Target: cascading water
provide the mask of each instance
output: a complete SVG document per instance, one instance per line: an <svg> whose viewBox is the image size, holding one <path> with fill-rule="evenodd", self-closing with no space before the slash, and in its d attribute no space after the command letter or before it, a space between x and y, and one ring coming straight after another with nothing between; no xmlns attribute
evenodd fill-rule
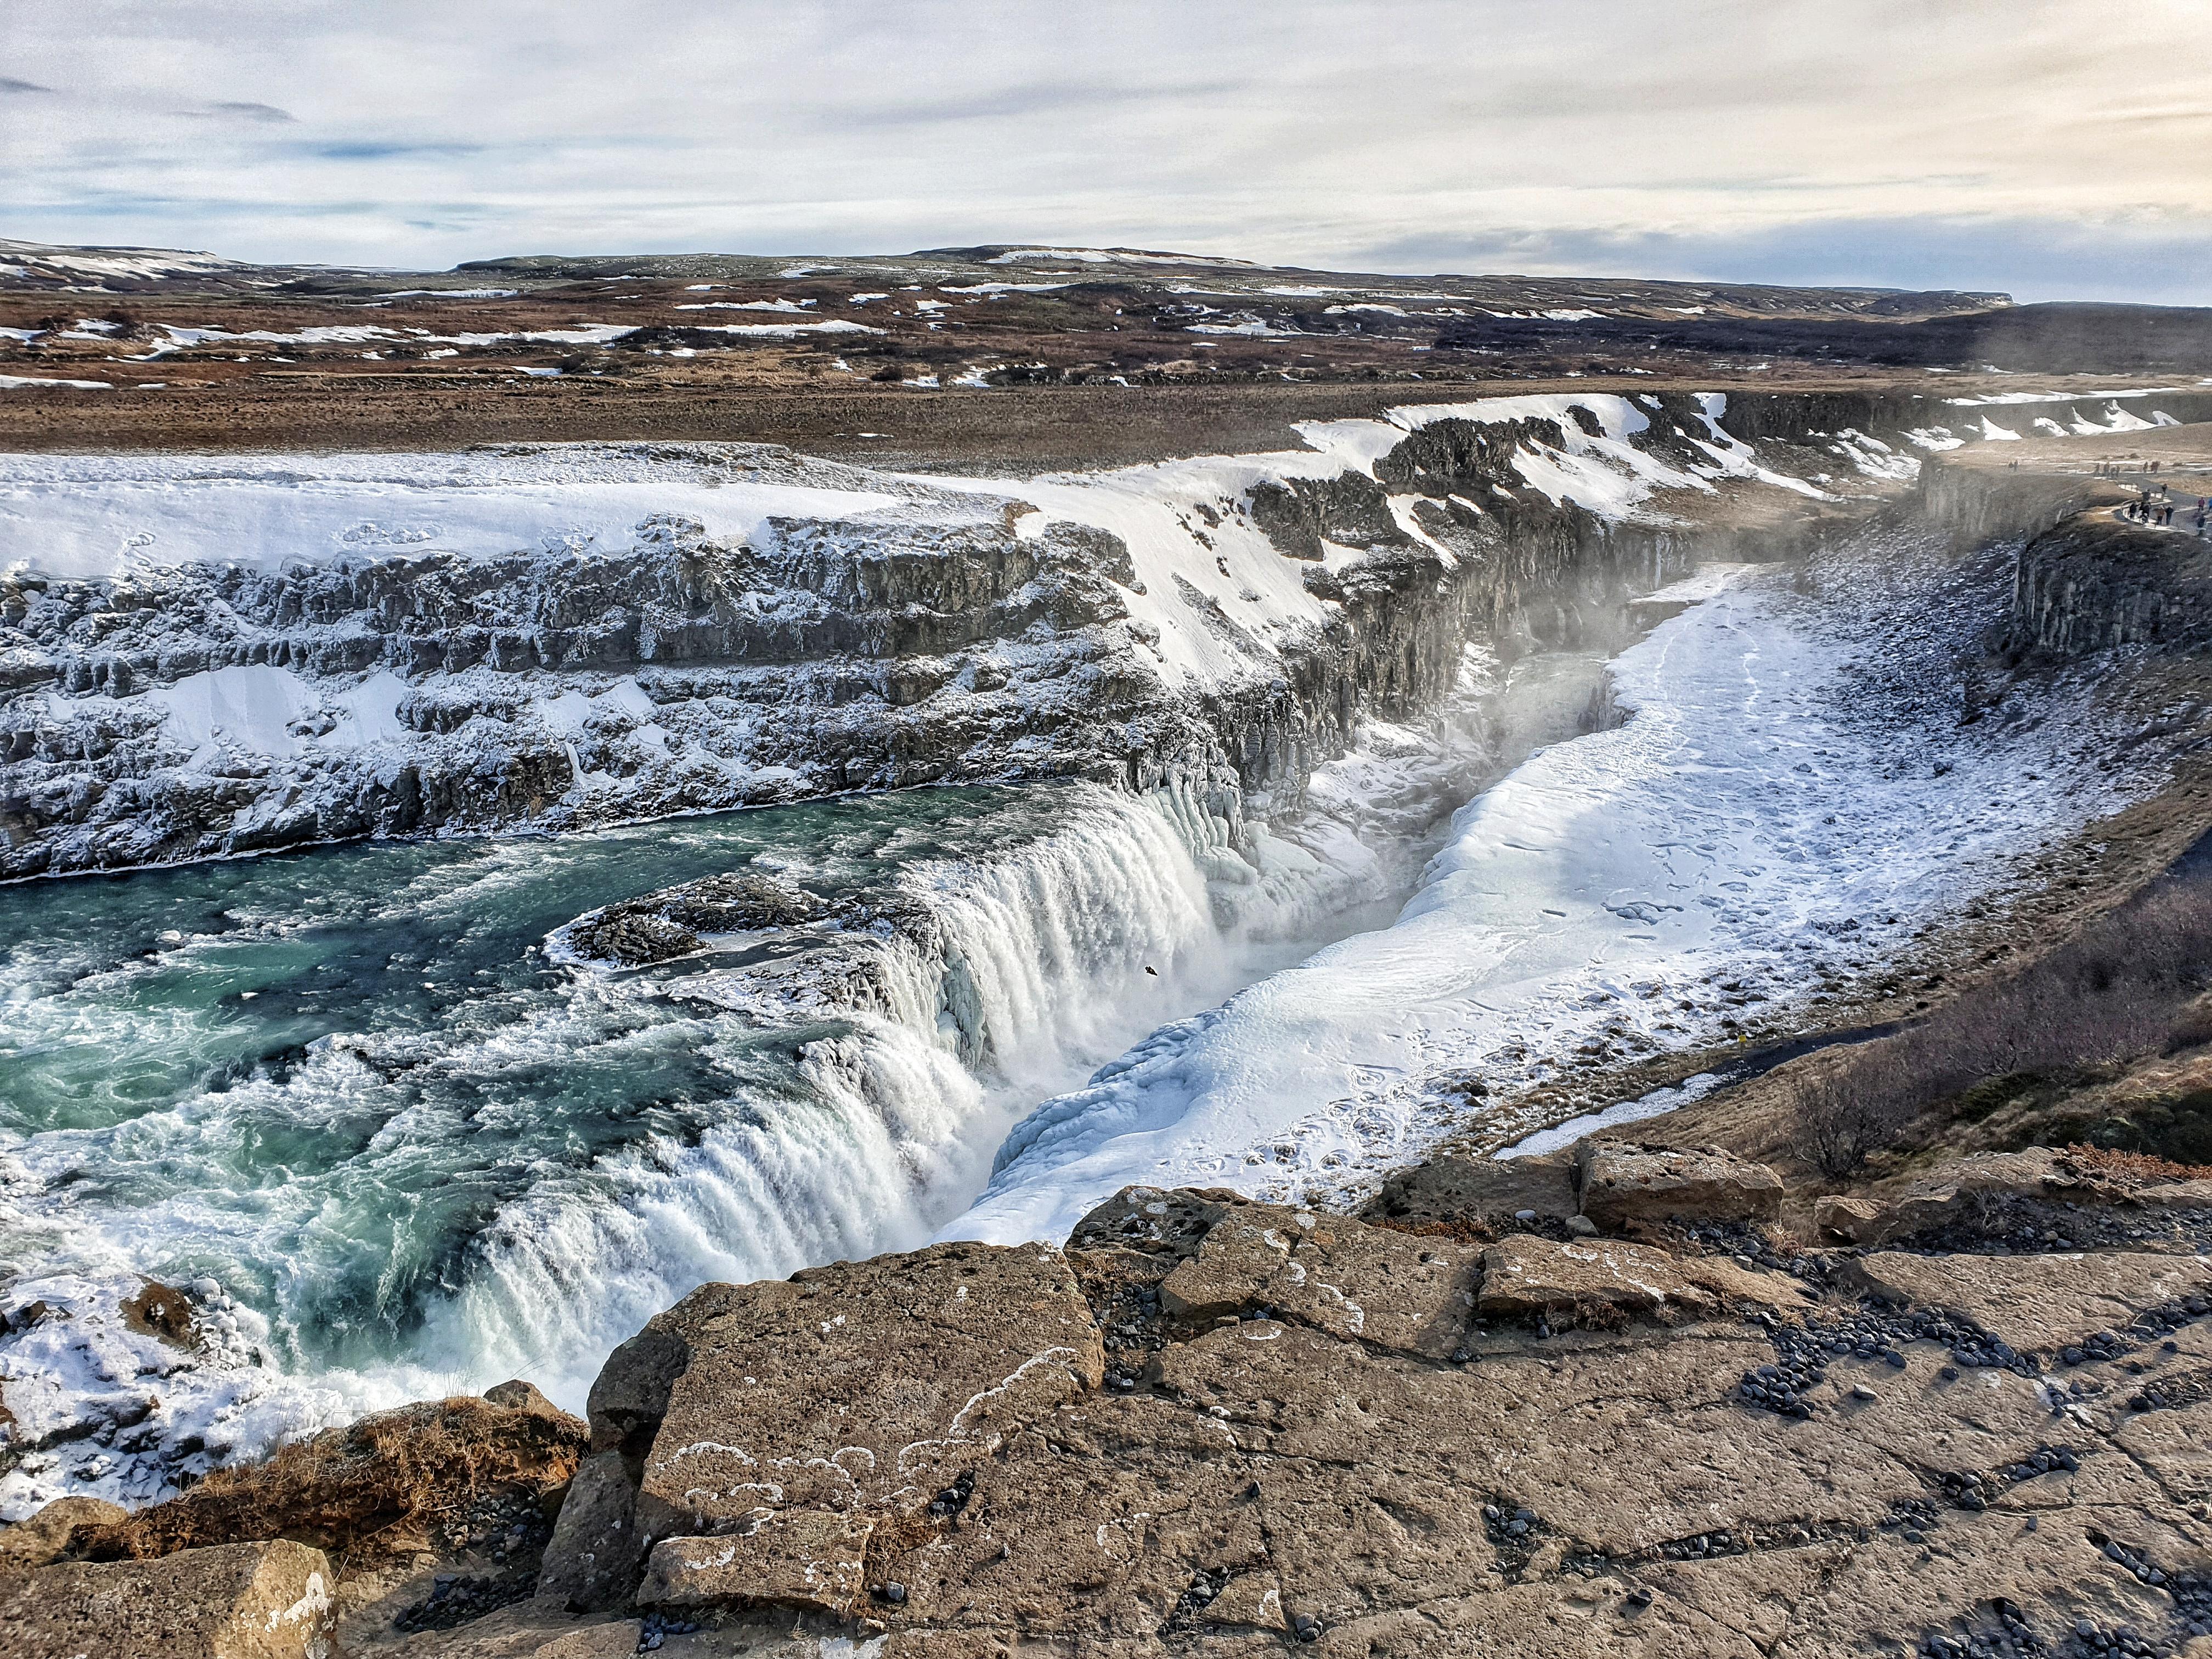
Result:
<svg viewBox="0 0 2212 1659"><path fill-rule="evenodd" d="M576 1406L610 1347L700 1281L755 1279L926 1242L983 1189L996 1148L1033 1103L1071 1090L1135 1043L1359 927L1378 925L1417 866L1437 804L1571 726L1598 661L1542 658L1508 669L1471 649L1460 695L1437 731L1375 726L1360 750L1315 773L1297 840L1229 823L1200 792L1173 787L1139 799L1089 785L927 790L678 820L572 838L374 844L7 890L0 930L0 1314L45 1301L55 1316L0 1328L0 1388L16 1423L0 1454L0 1518L69 1491L145 1502L206 1468L371 1409L524 1376ZM826 921L703 940L697 954L633 969L578 960L573 924L608 907L738 870L774 876L823 900ZM147 1277L191 1291L198 1330L188 1355L129 1325L121 1306Z"/></svg>
<svg viewBox="0 0 2212 1659"><path fill-rule="evenodd" d="M478 1373L527 1370L558 1395L580 1398L606 1351L697 1283L780 1276L806 1264L918 1245L982 1184L991 1152L1021 1106L1126 1046L1148 1006L1206 1000L1240 979L1243 951L1212 925L1206 890L1187 845L1155 804L1084 787L1066 792L1068 810L1052 833L988 861L927 859L899 870L894 885L927 911L926 939L828 936L823 964L805 953L696 975L678 992L688 1003L750 1015L847 1003L827 1035L794 1029L793 1091L779 1102L755 1100L686 1146L665 1135L623 1149L599 1169L594 1187L539 1187L502 1210L480 1236L477 1269L452 1303L437 1309L425 1352ZM867 1009L848 1003L856 950L865 957Z"/></svg>
<svg viewBox="0 0 2212 1659"><path fill-rule="evenodd" d="M1250 945L1219 927L1201 864L1226 868L1224 829L1192 805L1072 786L927 792L693 820L569 840L365 847L16 891L1 925L0 1253L9 1310L44 1299L56 1315L0 1337L0 1385L33 1451L0 1477L0 1514L68 1489L143 1501L209 1464L368 1408L525 1374L576 1405L608 1348L702 1279L749 1279L922 1242L981 1188L995 1145L1030 1101L1070 1085L1153 1025L1214 1000L1303 947ZM721 941L700 957L631 971L561 963L544 942L587 908L748 864L825 894L919 918L906 929L826 927ZM118 1310L143 1276L191 1286L202 1308L203 1350L188 1358L128 1326Z"/></svg>

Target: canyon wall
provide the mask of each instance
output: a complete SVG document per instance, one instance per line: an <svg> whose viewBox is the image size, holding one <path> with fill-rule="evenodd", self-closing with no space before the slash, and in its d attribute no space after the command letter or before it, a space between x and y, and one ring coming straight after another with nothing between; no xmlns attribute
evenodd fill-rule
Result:
<svg viewBox="0 0 2212 1659"><path fill-rule="evenodd" d="M1091 476L1048 496L1022 484L882 477L737 446L682 447L647 459L861 483L898 506L865 516L770 514L738 538L676 512L647 517L619 547L590 540L491 556L400 550L360 556L144 563L74 579L40 574L35 534L0 584L0 878L132 866L364 836L526 827L556 830L919 783L1065 776L1192 791L1227 823L1291 809L1312 765L1347 748L1363 719L1410 720L1439 704L1474 641L1501 653L1626 637L1628 602L1707 557L1768 557L1880 507L1929 449L1976 441L1962 410L1893 394L1592 395L1425 409L1417 422L1338 422L1306 433L1316 450Z"/></svg>

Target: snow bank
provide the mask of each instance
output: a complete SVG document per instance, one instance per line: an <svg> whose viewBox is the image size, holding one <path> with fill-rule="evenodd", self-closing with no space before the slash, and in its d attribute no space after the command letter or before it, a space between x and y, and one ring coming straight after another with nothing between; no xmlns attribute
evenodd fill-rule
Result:
<svg viewBox="0 0 2212 1659"><path fill-rule="evenodd" d="M717 538L740 541L769 514L829 519L863 518L901 504L893 492L783 482L704 456L691 465L618 448L579 446L510 452L447 454L273 456L228 459L181 456L0 456L0 567L62 577L112 577L143 566L203 561L275 568L287 562L439 551L479 556L538 550L551 544L631 545L642 522L661 514L696 519Z"/></svg>
<svg viewBox="0 0 2212 1659"><path fill-rule="evenodd" d="M1725 1040L1738 1004L1710 988L1723 979L1764 998L1787 999L1896 945L1903 929L1969 902L2017 855L2113 799L2059 753L1959 747L1939 775L1926 746L1957 735L1869 721L1852 707L1851 644L1766 576L1747 579L1662 626L1614 664L1629 724L1547 749L1460 811L1450 840L1393 927L1344 940L1200 1016L1158 1031L1077 1091L1042 1105L1008 1137L989 1188L946 1235L1004 1241L1060 1238L1086 1210L1126 1184L1228 1186L1272 1197L1325 1198L1369 1170L1410 1158L1464 1115L1439 1081L1473 1069L1503 1101L1595 1052L1643 1052Z"/></svg>
<svg viewBox="0 0 2212 1659"><path fill-rule="evenodd" d="M162 709L164 735L194 750L191 767L210 768L222 759L224 744L270 757L290 758L316 747L354 748L380 741L404 739L412 735L396 713L407 684L391 671L380 672L347 690L333 690L326 682L311 683L285 669L263 665L235 665L186 677L172 684L143 692L143 702ZM319 732L304 728L308 717L326 714L335 718L335 725Z"/></svg>
<svg viewBox="0 0 2212 1659"><path fill-rule="evenodd" d="M1943 401L1954 406L1965 407L2026 404L2063 403L2097 399L2136 398L2186 390L2178 386L2150 388L2100 390L2069 392L2052 391L2024 391L1948 398Z"/></svg>
<svg viewBox="0 0 2212 1659"><path fill-rule="evenodd" d="M1109 530L1128 545L1141 591L1124 595L1131 614L1147 631L1149 653L1170 684L1219 680L1326 623L1331 613L1304 585L1302 563L1285 557L1240 507L1261 483L1333 479L1348 471L1373 475L1376 465L1419 428L1447 418L1492 424L1542 418L1558 423L1562 447L1524 442L1512 463L1523 484L1559 503L1571 501L1616 523L1642 517L1662 489L1713 494L1721 479L1755 480L1819 500L1833 498L1814 485L1763 466L1753 449L1721 429L1726 397L1707 393L1700 404L1707 436L1690 441L1705 459L1683 467L1639 449L1632 440L1649 428L1655 402L1604 393L1551 393L1392 408L1381 417L1295 423L1306 449L1200 458L1095 472L1057 474L1022 480L913 477L904 482L1030 501L1047 515ZM1428 538L1402 510L1398 524L1419 542ZM1591 435L1573 416L1585 410L1601 428Z"/></svg>

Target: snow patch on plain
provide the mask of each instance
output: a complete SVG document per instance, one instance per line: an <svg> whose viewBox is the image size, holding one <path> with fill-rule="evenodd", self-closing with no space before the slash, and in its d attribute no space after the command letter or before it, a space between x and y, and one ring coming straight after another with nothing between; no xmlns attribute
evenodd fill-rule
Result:
<svg viewBox="0 0 2212 1659"><path fill-rule="evenodd" d="M694 519L716 537L740 542L770 514L826 520L861 519L899 506L902 497L885 490L812 485L613 448L579 446L498 453L273 456L215 459L185 456L0 456L0 568L62 577L114 577L138 567L202 562L274 569L296 559L315 562L437 551L483 557L553 545L629 547L647 520L667 514Z"/></svg>

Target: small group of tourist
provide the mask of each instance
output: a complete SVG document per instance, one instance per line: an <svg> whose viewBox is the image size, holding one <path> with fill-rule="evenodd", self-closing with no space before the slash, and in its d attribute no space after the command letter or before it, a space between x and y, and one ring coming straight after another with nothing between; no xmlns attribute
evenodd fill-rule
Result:
<svg viewBox="0 0 2212 1659"><path fill-rule="evenodd" d="M2132 521L2160 527L2173 527L2178 515L2184 515L2183 526L2192 530L2201 537L2207 535L2208 525L2212 525L2212 497L2172 497L2163 485L2155 498L2147 490L2122 507L2120 515Z"/></svg>

